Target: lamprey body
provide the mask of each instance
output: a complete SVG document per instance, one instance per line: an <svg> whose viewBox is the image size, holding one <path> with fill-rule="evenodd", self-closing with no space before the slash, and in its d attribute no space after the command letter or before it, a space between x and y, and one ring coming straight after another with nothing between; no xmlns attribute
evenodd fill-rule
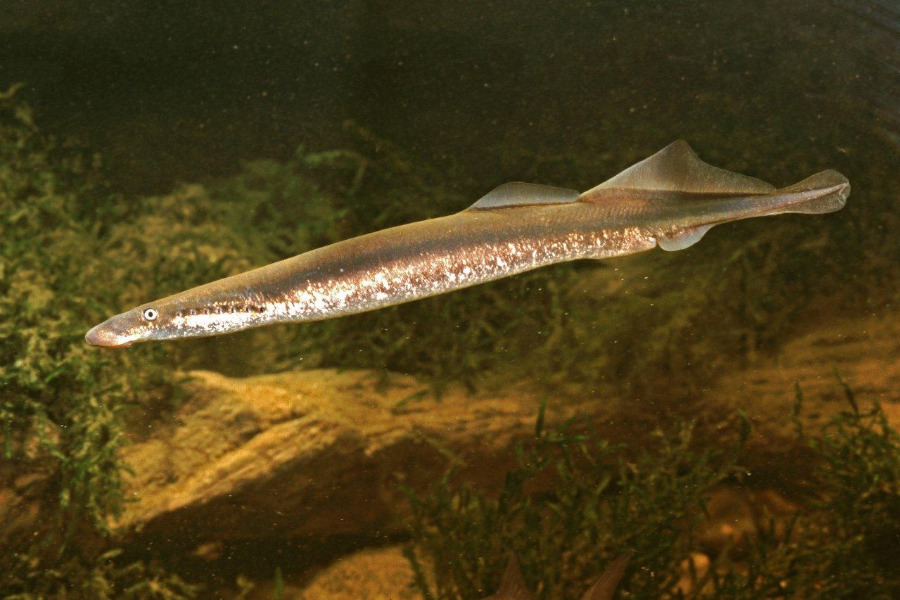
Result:
<svg viewBox="0 0 900 600"><path fill-rule="evenodd" d="M676 142L587 192L520 183L503 184L461 213L391 228L332 244L270 265L194 288L138 307L103 322L86 333L88 344L117 347L141 341L216 335L274 323L321 320L386 307L475 285L548 265L578 259L604 259L661 247L667 250L679 250L696 243L711 226L734 220L790 212L816 214L842 209L851 188L845 177L834 171L824 171L787 188L778 189L760 180L719 169L702 162L685 142Z"/></svg>

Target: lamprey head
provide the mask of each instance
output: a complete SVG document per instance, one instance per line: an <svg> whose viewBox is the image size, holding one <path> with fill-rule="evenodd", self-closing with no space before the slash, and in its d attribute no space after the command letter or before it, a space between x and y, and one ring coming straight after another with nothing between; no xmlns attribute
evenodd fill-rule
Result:
<svg viewBox="0 0 900 600"><path fill-rule="evenodd" d="M262 324L267 320L269 311L264 303L248 301L244 299L219 299L202 301L175 296L140 306L111 318L89 330L85 337L86 342L94 346L109 347L126 347L136 342L211 336L244 329Z"/></svg>
<svg viewBox="0 0 900 600"><path fill-rule="evenodd" d="M155 333L166 325L159 322L168 320L161 315L159 310L152 306L142 306L121 314L117 315L90 329L85 336L86 342L94 346L107 347L125 347L137 342L156 338Z"/></svg>

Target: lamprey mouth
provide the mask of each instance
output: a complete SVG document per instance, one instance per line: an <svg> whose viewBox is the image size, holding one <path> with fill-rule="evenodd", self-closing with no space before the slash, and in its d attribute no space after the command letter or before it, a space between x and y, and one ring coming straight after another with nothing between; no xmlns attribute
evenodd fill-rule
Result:
<svg viewBox="0 0 900 600"><path fill-rule="evenodd" d="M118 348L130 346L133 342L133 340L118 335L106 328L105 323L96 326L87 332L85 336L85 340L88 344L99 347L103 347Z"/></svg>

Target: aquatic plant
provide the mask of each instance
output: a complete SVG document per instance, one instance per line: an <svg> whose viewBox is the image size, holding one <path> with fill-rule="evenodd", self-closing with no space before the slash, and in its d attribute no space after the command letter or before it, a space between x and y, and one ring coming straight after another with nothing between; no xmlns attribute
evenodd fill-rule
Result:
<svg viewBox="0 0 900 600"><path fill-rule="evenodd" d="M517 468L507 473L499 498L487 498L464 482L456 485L452 471L425 496L408 493L413 510L411 532L415 545L405 551L414 569L417 585L426 598L470 599L483 597L497 588L509 552L518 556L530 587L544 598L579 598L605 566L622 553L633 552L630 572L654 573L654 577L626 577L623 586L634 598L656 598L671 591L680 577L678 566L691 549L691 533L711 488L734 474L736 451L729 453L693 447L691 424L682 424L669 433L656 432L656 444L631 458L592 433L575 433L568 426L560 431L543 429L543 406L539 415L533 445L517 449ZM542 478L552 478L551 490L537 496L527 493ZM425 564L434 565L433 577L425 572Z"/></svg>
<svg viewBox="0 0 900 600"><path fill-rule="evenodd" d="M813 510L806 525L807 531L798 537L798 562L813 574L809 582L824 598L890 598L900 593L900 569L896 560L900 547L900 433L890 425L883 408L877 399L872 399L869 408L862 409L853 390L838 376L847 408L830 419L820 434L809 436L802 428L802 390L797 386L794 414L799 436L822 460L814 475L820 496L812 503Z"/></svg>
<svg viewBox="0 0 900 600"><path fill-rule="evenodd" d="M138 346L125 353L93 351L82 344L86 327L121 308L355 234L457 210L469 203L448 181L454 176L416 164L401 150L352 127L348 152L299 152L290 162L254 161L233 178L215 184L182 186L171 194L125 202L102 182L99 159L73 144L42 135L13 89L0 97L0 426L2 430L2 479L26 473L40 483L42 519L31 547L0 556L0 594L49 595L56 585L72 590L88 578L123 581L120 568L147 582L166 579L145 562L128 571L120 556L108 555L107 519L121 510L123 469L116 452L126 439L124 423L173 400L177 386L175 367L207 366L234 373L303 365L354 366L411 372L431 378L437 386L455 379L473 385L487 372L525 373L548 384L615 378L623 387L658 378L672 385L699 371L714 372L726 356L738 356L775 341L816 290L822 265L819 248L833 240L822 230L808 248L781 229L757 228L754 240L704 245L690 262L659 254L635 266L659 272L638 297L603 297L585 293L585 281L613 270L596 264L553 268L449 296L336 321L248 334L222 353L211 340L164 347ZM679 519L702 503L703 489L727 475L731 458L691 447L685 429L677 429L639 462L622 462L619 451L583 434L541 432L533 447L522 449L520 469L508 479L500 505L449 479L435 497L419 499L419 539L429 539L449 567L439 584L452 593L471 594L496 584L505 550L524 548L540 532L553 532L554 541L539 542L543 557L556 552L562 563L554 565L525 548L528 583L562 591L561 581L588 583L623 546L637 551L632 574L645 565L662 575L648 583L633 577L628 592L653 594L675 578L674 565L690 546ZM890 556L897 533L897 440L880 413L858 410L847 390L853 409L831 425L830 436L804 438L829 466L818 475L823 504L791 529L787 544L773 534L748 547L752 562L712 570L708 581L724 597L764 597L777 589L809 597L809 589L825 589L820 598L849 589L871 598L898 587ZM552 468L570 487L551 493L549 504L524 493L533 474ZM435 513L453 539L434 538ZM561 509L602 500L584 514ZM839 279L842 267L833 257L824 263ZM595 532L584 542L575 533ZM241 352L244 343L259 351Z"/></svg>
<svg viewBox="0 0 900 600"><path fill-rule="evenodd" d="M124 442L124 415L127 405L141 398L145 403L169 393L175 381L152 356L160 354L151 347L129 355L100 354L84 347L84 328L119 302L115 288L107 282L131 279L127 262L115 264L97 262L107 231L128 216L125 209L116 209L100 174L98 159L73 144L43 135L32 121L30 108L15 97L17 86L0 95L0 390L0 429L0 484L16 493L3 502L20 502L21 520L5 518L11 529L0 531L4 551L0 557L0 596L40 594L35 587L40 580L50 585L55 577L68 581L64 587L95 586L80 576L107 578L92 565L104 551L109 518L122 511L122 470L117 451ZM86 591L84 597L102 597Z"/></svg>
<svg viewBox="0 0 900 600"><path fill-rule="evenodd" d="M14 101L14 89L0 97L0 157L0 358L0 384L4 390L0 403L4 460L40 464L40 459L53 458L61 525L67 536L83 517L96 526L102 526L106 514L119 511L121 483L114 454L122 439L117 413L132 381L106 369L112 359L88 352L79 341L84 322L99 312L98 299L84 293L100 279L84 267L91 264L97 249L96 232L84 217L92 206L100 206L103 193L90 158L67 145L41 136L32 123L27 106ZM28 452L29 443L38 438L40 451Z"/></svg>
<svg viewBox="0 0 900 600"><path fill-rule="evenodd" d="M739 552L729 546L717 555L706 573L699 573L683 560L702 549L695 538L696 517L710 488L734 475L742 443L726 454L690 446L690 426L677 427L674 434L660 437L658 446L629 461L627 447L614 448L588 433L542 431L540 414L535 444L518 452L518 466L508 473L499 497L490 497L455 479L452 470L423 497L408 493L413 511L410 545L405 552L414 569L416 585L427 598L480 598L496 588L509 552L519 556L528 586L542 598L577 598L604 562L624 551L633 550L633 560L622 585L629 598L728 598L742 600L772 598L893 598L900 592L900 570L895 563L900 537L900 434L890 426L878 401L863 411L850 387L840 381L849 410L833 416L822 430L811 436L804 431L801 410L803 395L798 387L794 414L799 440L808 446L819 463L814 474L815 494L788 522L763 517L757 533L744 539ZM675 582L686 578L691 585L675 589Z"/></svg>
<svg viewBox="0 0 900 600"><path fill-rule="evenodd" d="M159 564L137 561L119 564L121 550L116 549L103 552L92 563L77 557L68 558L49 568L27 555L16 555L19 563L14 566L0 590L3 597L9 600L36 600L44 598L70 598L76 600L110 600L117 599L140 600L188 600L197 596L201 587L184 582L178 575L166 572Z"/></svg>
<svg viewBox="0 0 900 600"><path fill-rule="evenodd" d="M821 431L811 435L805 431L802 415L803 393L797 385L793 417L799 440L808 446L818 461L813 477L815 495L793 519L784 533L776 535L774 527L762 530L758 538L749 541L740 560L723 555L704 581L716 598L761 599L775 597L812 599L851 598L887 599L896 597L900 589L900 572L895 561L900 537L900 433L889 425L885 411L876 399L866 411L861 408L852 389L838 376L848 409L831 417Z"/></svg>

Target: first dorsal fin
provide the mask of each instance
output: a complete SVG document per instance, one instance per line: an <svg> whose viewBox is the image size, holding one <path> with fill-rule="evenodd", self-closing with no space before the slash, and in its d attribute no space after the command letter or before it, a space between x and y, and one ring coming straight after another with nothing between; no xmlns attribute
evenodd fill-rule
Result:
<svg viewBox="0 0 900 600"><path fill-rule="evenodd" d="M575 190L518 182L510 182L497 187L477 201L467 210L486 210L524 205L550 204L575 202L581 194Z"/></svg>
<svg viewBox="0 0 900 600"><path fill-rule="evenodd" d="M585 197L596 190L607 189L624 189L702 194L746 194L751 195L772 193L776 188L762 180L714 167L701 160L686 142L679 139L648 158L632 166L605 182L586 192Z"/></svg>

